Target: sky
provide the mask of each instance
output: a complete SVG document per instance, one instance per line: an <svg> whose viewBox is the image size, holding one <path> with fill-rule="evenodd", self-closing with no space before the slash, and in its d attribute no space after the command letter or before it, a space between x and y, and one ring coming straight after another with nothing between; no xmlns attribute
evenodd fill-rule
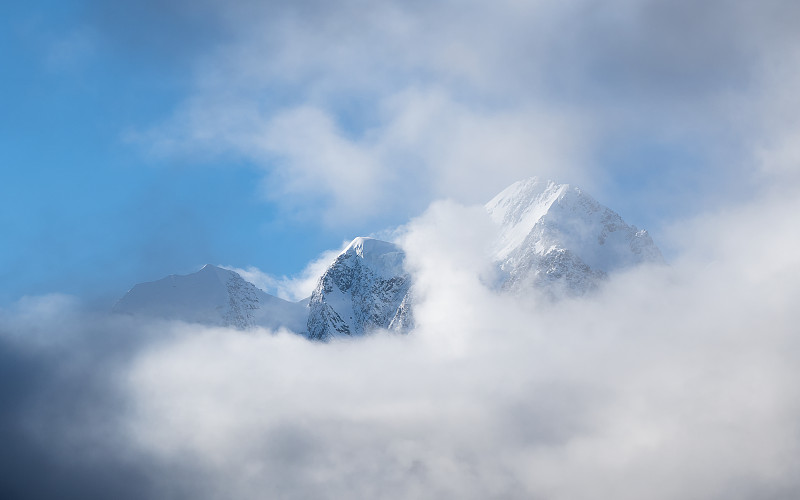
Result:
<svg viewBox="0 0 800 500"><path fill-rule="evenodd" d="M0 439L0 492L4 498L264 498L597 498L795 499L800 495L800 389L797 301L800 297L800 141L800 4L786 0L569 0L288 2L196 0L113 2L71 0L4 5L0 9L0 167ZM377 335L351 342L318 344L286 331L240 331L108 314L110 305L135 283L198 270L206 262L235 267L284 294L298 296L343 243L368 234L393 234L403 246L417 290L416 327L408 336ZM481 281L488 236L480 206L512 182L534 175L578 186L651 234L670 264L613 275L596 295L544 306L493 292Z"/></svg>
<svg viewBox="0 0 800 500"><path fill-rule="evenodd" d="M797 8L790 2L685 2L637 1L503 2L489 7L478 2L217 2L107 2L74 0L67 2L39 2L3 7L2 148L2 273L0 297L5 304L25 295L59 292L86 296L104 308L135 283L193 271L207 263L258 269L275 277L295 276L324 251L341 247L341 242L404 224L438 198L483 204L511 182L534 175L579 186L638 226L647 228L668 256L676 255L665 233L670 225L796 179L797 82Z"/></svg>
<svg viewBox="0 0 800 500"><path fill-rule="evenodd" d="M328 248L339 245L344 237L307 217L299 223L263 194L263 173L255 163L238 157L217 157L207 160L152 154L151 147L130 137L165 120L193 91L195 61L202 52L222 43L216 30L211 30L213 41L204 42L208 19L195 21L192 14L180 9L165 17L159 5L122 5L109 9L101 3L55 2L4 7L2 60L5 76L0 84L4 95L2 118L2 225L5 243L0 250L2 269L1 301L8 303L25 295L52 292L74 293L97 300L99 307L107 307L136 282L155 279L168 274L191 272L204 264L259 265L277 274L302 271L306 262Z"/></svg>

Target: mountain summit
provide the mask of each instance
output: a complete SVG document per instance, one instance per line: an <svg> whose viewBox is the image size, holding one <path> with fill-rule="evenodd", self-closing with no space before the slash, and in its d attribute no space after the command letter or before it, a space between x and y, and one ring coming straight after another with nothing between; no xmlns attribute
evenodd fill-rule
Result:
<svg viewBox="0 0 800 500"><path fill-rule="evenodd" d="M397 245L376 239L360 237L355 239L335 260L321 276L309 302L309 316L307 325L308 337L314 340L327 340L335 337L361 335L380 328L389 328L399 311L411 284L410 277L403 268L405 254Z"/></svg>
<svg viewBox="0 0 800 500"><path fill-rule="evenodd" d="M630 226L614 211L602 205L578 188L532 177L509 186L484 206L500 229L500 237L494 247L494 256L503 274L502 289L516 291L537 289L552 297L583 294L596 288L599 282L609 273L644 263L663 263L663 257L646 231Z"/></svg>
<svg viewBox="0 0 800 500"><path fill-rule="evenodd" d="M405 252L394 243L358 236L341 252L320 277L308 301L292 303L267 294L232 271L209 265L195 273L184 276L173 275L157 281L135 285L113 308L117 312L172 318L197 323L245 328L261 326L273 329L284 327L317 341L364 335L382 329L404 332L413 328L414 297L411 277L404 268ZM552 299L586 294L597 288L609 273L644 263L663 263L663 257L646 231L630 226L614 211L602 205L578 188L533 177L511 185L486 204L485 208L499 229L499 238L492 243L493 257L500 272L498 290L521 295L543 295Z"/></svg>

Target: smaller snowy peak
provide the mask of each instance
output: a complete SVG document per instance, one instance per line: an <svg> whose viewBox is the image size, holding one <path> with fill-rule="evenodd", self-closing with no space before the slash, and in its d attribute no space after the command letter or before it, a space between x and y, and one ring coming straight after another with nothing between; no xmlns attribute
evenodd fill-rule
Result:
<svg viewBox="0 0 800 500"><path fill-rule="evenodd" d="M234 327L244 329L260 326L271 328L285 327L295 331L304 331L305 305L288 302L268 294L242 278L238 273L209 264L198 271L187 275L171 275L156 281L137 284L114 305L113 312L178 320L209 325Z"/></svg>
<svg viewBox="0 0 800 500"><path fill-rule="evenodd" d="M394 253L400 251L398 246L389 242L368 237L356 237L345 249L342 253L354 253L362 258L366 255L381 255L389 253Z"/></svg>
<svg viewBox="0 0 800 500"><path fill-rule="evenodd" d="M388 328L396 317L410 286L410 277L403 268L405 254L397 245L372 238L359 237L355 239L334 261L320 278L309 302L309 312L307 328L309 338L324 341L343 336L359 336L380 328ZM395 324L395 330L400 330L405 323L399 318Z"/></svg>

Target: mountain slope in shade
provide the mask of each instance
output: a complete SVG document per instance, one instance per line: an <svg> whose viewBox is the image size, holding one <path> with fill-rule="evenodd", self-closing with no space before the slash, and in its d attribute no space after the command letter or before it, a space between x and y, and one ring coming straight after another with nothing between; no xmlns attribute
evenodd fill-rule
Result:
<svg viewBox="0 0 800 500"><path fill-rule="evenodd" d="M411 284L410 276L402 269L405 255L399 247L391 243L371 238L360 237L355 239L335 260L322 275L310 299L307 327L308 337L313 340L327 340L337 337L362 335L378 328L403 328L407 315L401 307Z"/></svg>
<svg viewBox="0 0 800 500"><path fill-rule="evenodd" d="M511 185L485 205L492 219L500 228L500 237L494 248L494 257L503 273L502 288L511 291L539 290L552 297L583 294L593 289L609 273L643 263L663 263L663 257L646 231L627 225L617 213L602 205L578 188L533 177Z"/></svg>
<svg viewBox="0 0 800 500"><path fill-rule="evenodd" d="M304 303L292 303L266 293L244 279L236 272L206 264L200 271L186 275L172 275L157 281L137 284L114 305L114 312L178 320L217 326L229 326L242 329L259 326L275 329L283 327L296 331L304 331L307 309Z"/></svg>

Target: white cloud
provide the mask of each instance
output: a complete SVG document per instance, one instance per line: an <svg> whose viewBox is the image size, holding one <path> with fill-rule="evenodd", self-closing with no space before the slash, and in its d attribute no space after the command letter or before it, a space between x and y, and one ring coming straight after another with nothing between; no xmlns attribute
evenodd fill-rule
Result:
<svg viewBox="0 0 800 500"><path fill-rule="evenodd" d="M89 445L97 458L84 460L94 471L122 461L139 472L136 484L178 498L261 498L265 495L286 498L484 498L489 497L570 499L603 496L625 499L795 497L800 488L795 472L800 463L798 375L797 300L800 296L798 238L791 215L800 209L798 197L772 195L755 203L746 203L675 226L673 235L686 246L673 267L641 269L611 279L598 296L546 305L500 296L483 284L492 229L481 208L441 202L407 226L404 241L420 292L417 329L408 336L377 335L356 341L318 344L288 333L244 332L172 322L142 323L128 317L96 318L77 311L67 315L35 314L50 300L23 302L0 317L0 355L23 381L27 372L47 365L30 359L59 360L39 388L30 389L25 401L46 401L55 393L69 396L9 413L27 418L26 434L53 448L51 460L61 461ZM71 341L20 347L33 331ZM108 484L126 484L119 477ZM12 385L0 385L6 395Z"/></svg>
<svg viewBox="0 0 800 500"><path fill-rule="evenodd" d="M407 336L379 335L351 342L316 344L287 333L241 332L173 323L165 340L146 344L123 370L123 393L131 402L120 430L135 450L170 468L178 464L208 498L220 492L239 498L282 497L484 498L488 497L569 499L608 496L624 499L720 498L764 496L792 499L800 489L797 478L800 401L796 390L798 370L796 326L800 320L794 304L800 295L798 243L790 216L799 208L796 197L765 199L687 222L674 230L689 247L671 268L643 268L612 279L598 296L546 305L501 297L481 282L491 224L480 224L482 209L443 202L410 224L404 241L417 282L422 288L418 329Z"/></svg>
<svg viewBox="0 0 800 500"><path fill-rule="evenodd" d="M487 200L504 186L532 173L580 185L600 198L625 196L634 210L649 211L647 219L666 220L726 203L758 181L794 178L796 163L793 141L796 78L788 61L796 60L797 32L786 20L796 17L793 2L679 2L615 0L600 9L592 0L565 2L437 2L413 5L389 1L369 4L303 2L290 5L209 3L231 36L197 61L192 94L164 121L138 139L166 154L233 155L245 158L265 169L265 194L280 205L341 230L368 223L396 224L441 197L471 203Z"/></svg>
<svg viewBox="0 0 800 500"><path fill-rule="evenodd" d="M244 269L228 266L221 266L236 272L245 279L265 291L289 301L298 301L309 297L323 273L350 242L345 240L340 248L325 251L312 261L298 274L290 277L284 276L277 277L264 272L253 266Z"/></svg>
<svg viewBox="0 0 800 500"><path fill-rule="evenodd" d="M589 132L574 117L541 109L474 109L466 103L455 101L445 90L436 88L415 88L381 98L376 104L376 124L365 130L348 133L332 112L321 107L306 105L263 114L242 104L203 105L202 110L190 108L178 116L167 131L157 129L155 142L160 150L167 151L185 147L193 151L232 152L242 154L266 168L266 181L263 186L265 196L295 211L308 214L334 227L422 210L431 198L452 197L470 202L486 201L493 194L516 180L535 174L546 177L576 179L582 176L576 166L583 161L580 143Z"/></svg>

